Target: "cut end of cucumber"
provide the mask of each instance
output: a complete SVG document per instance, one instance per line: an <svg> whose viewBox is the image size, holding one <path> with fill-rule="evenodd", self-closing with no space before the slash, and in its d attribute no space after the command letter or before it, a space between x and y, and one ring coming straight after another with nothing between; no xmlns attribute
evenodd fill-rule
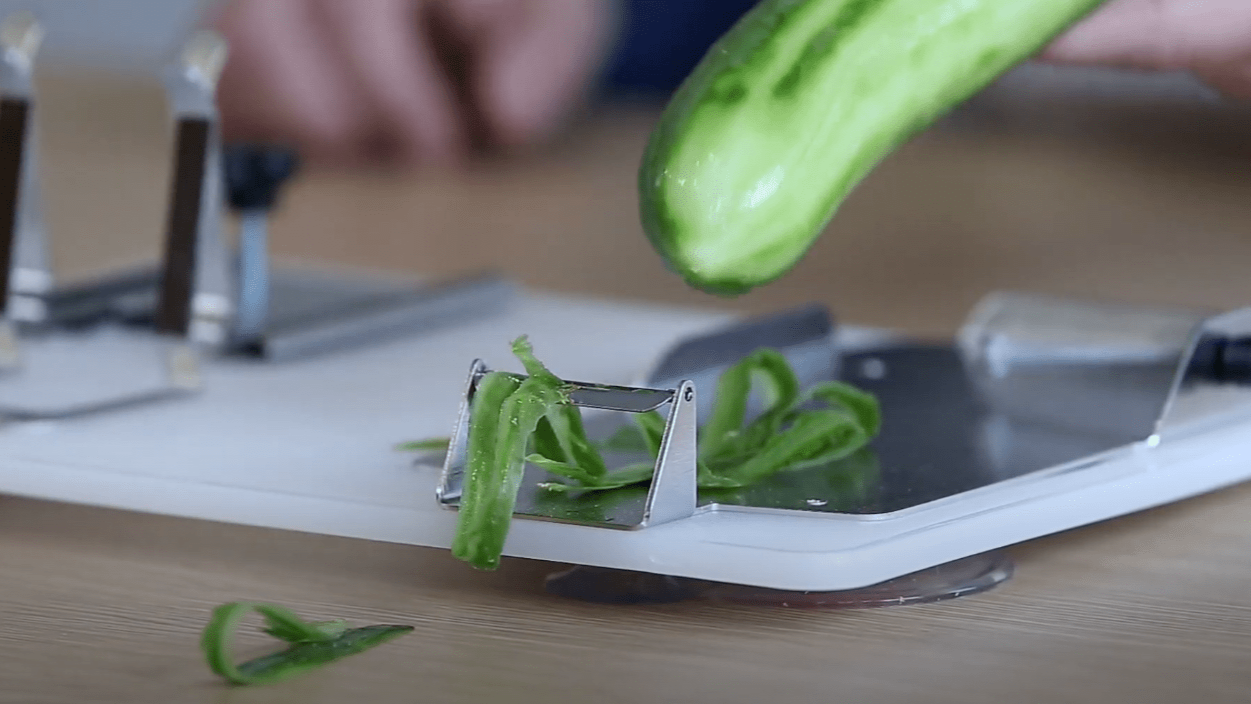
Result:
<svg viewBox="0 0 1251 704"><path fill-rule="evenodd" d="M807 223L790 221L774 216L748 212L750 208L728 208L729 217L721 217L698 201L704 195L721 192L715 188L673 186L656 188L644 201L642 218L647 236L670 270L681 276L688 285L705 293L725 297L738 297L780 278L796 265L815 239ZM796 203L794 207L781 209L791 213L805 212L803 205Z"/></svg>
<svg viewBox="0 0 1251 704"><path fill-rule="evenodd" d="M774 266L766 269L760 268L756 260L702 260L698 249L690 253L693 257L678 272L688 285L705 293L722 297L736 297L744 295L756 288L773 282L790 270L793 262L789 261L780 266Z"/></svg>

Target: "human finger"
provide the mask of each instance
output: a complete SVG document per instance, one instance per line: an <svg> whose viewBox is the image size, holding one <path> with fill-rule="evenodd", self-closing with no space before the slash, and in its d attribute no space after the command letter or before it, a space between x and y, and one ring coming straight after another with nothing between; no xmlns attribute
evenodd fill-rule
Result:
<svg viewBox="0 0 1251 704"><path fill-rule="evenodd" d="M371 0L367 3L338 0L321 0L319 9L325 18L327 29L333 34L337 53L342 57L378 127L395 145L403 159L410 162L443 162L457 158L463 149L463 132L453 92L427 36L420 28L426 4L409 0Z"/></svg>
<svg viewBox="0 0 1251 704"><path fill-rule="evenodd" d="M1189 70L1197 67L1228 64L1251 56L1251 3L1244 0L1112 0L1059 36L1039 57L1045 61L1071 64L1104 65L1153 70Z"/></svg>
<svg viewBox="0 0 1251 704"><path fill-rule="evenodd" d="M610 3L600 0L454 0L448 4L475 43L473 95L497 142L506 147L525 146L550 136L577 101L604 58L611 35Z"/></svg>
<svg viewBox="0 0 1251 704"><path fill-rule="evenodd" d="M262 2L237 2L225 7L216 24L229 43L229 55L217 89L224 136L228 139L272 141L290 143L311 159L351 159L366 122L346 74L323 51L314 18L304 0L266 0Z"/></svg>

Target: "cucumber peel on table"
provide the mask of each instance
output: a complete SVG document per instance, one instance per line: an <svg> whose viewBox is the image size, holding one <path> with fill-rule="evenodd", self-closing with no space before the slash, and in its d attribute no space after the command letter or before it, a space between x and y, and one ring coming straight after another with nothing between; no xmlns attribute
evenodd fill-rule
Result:
<svg viewBox="0 0 1251 704"><path fill-rule="evenodd" d="M302 619L289 609L273 604L240 601L223 604L215 608L201 636L201 648L211 671L235 685L263 685L277 683L328 665L344 658L364 652L413 631L414 627L405 625L375 625L352 628L343 620L311 622ZM233 642L236 632L244 619L253 612L260 614L266 623L263 632L287 644L285 649L236 664L233 655Z"/></svg>
<svg viewBox="0 0 1251 704"><path fill-rule="evenodd" d="M720 296L737 296L778 279L792 269L815 243L855 187L890 153L1011 68L1036 54L1060 33L1101 5L1106 0L762 0L720 38L673 95L646 146L638 176L641 221L646 235L667 265L693 287Z"/></svg>
<svg viewBox="0 0 1251 704"><path fill-rule="evenodd" d="M526 370L525 376L496 370L481 376L470 404L465 471L452 552L455 557L483 570L498 568L526 466L530 463L561 479L539 485L552 493L606 492L649 484L667 421L655 411L632 415L634 434L652 461L610 470L601 452L622 441L620 434L599 445L588 440L579 411L569 400L570 386L539 362L526 336L514 340L512 349ZM804 391L785 357L775 349L761 348L730 367L719 378L712 416L698 431L697 487L704 490L730 490L748 488L780 473L807 470L836 463L864 449L880 430L880 408L876 397L841 381L825 381ZM752 420L747 419L749 399L754 391L764 393L765 409ZM446 449L447 439L401 444L406 449Z"/></svg>

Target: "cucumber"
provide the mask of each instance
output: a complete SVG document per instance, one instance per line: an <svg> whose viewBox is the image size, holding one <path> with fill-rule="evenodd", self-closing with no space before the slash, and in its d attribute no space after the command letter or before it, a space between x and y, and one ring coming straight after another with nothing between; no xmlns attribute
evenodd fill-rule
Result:
<svg viewBox="0 0 1251 704"><path fill-rule="evenodd" d="M646 146L638 178L641 220L646 235L665 263L692 287L720 296L737 296L780 278L795 266L821 235L851 191L891 152L1012 67L1043 49L1054 37L1098 7L1105 0L762 0L718 40L670 99Z"/></svg>

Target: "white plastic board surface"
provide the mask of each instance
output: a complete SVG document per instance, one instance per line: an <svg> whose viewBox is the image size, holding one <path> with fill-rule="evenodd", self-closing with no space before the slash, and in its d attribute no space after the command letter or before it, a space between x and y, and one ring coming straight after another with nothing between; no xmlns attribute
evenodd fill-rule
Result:
<svg viewBox="0 0 1251 704"><path fill-rule="evenodd" d="M306 532L444 548L450 544L457 515L436 505L437 468L414 467L411 456L393 449L398 442L450 433L471 360L481 356L493 367L520 370L507 346L515 335L529 333L541 358L558 374L581 381L631 384L678 338L726 323L724 315L530 294L510 314L379 347L290 365L216 363L206 370L207 391L192 399L53 424L12 425L0 431L0 492L52 500ZM1192 438L1136 447L1095 466L1031 475L884 517L823 514L768 515L750 510L718 511L634 532L529 520L515 520L504 552L510 555L794 590L832 590L857 588L989 550L1177 500L1251 478L1251 432L1235 424Z"/></svg>
<svg viewBox="0 0 1251 704"><path fill-rule="evenodd" d="M480 356L495 368L522 371L508 347L515 336L527 333L544 362L565 377L608 383L632 383L675 340L731 319L724 314L527 293L504 314L373 347L290 364L271 365L246 361L214 361L204 366L205 391L193 397L72 420L0 426L0 492L50 500L369 539L422 544L440 544L452 515L435 507L435 473L414 469L412 455L393 449L403 441L450 434L471 362ZM32 399L33 383L55 382L58 369L72 371L47 388L50 399L77 398L85 391L116 392L123 382L151 386L161 377L153 351L122 338L95 340L104 357L89 365L75 363L75 344L65 339L36 345L51 361L32 365L38 378L8 378L5 401Z"/></svg>

